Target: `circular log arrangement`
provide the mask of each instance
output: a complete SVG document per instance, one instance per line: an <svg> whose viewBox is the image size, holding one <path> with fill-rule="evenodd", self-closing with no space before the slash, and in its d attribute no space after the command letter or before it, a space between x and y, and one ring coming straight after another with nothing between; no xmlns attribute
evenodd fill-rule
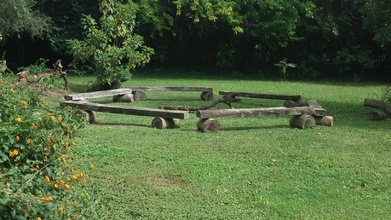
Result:
<svg viewBox="0 0 391 220"><path fill-rule="evenodd" d="M161 129L170 128L174 128L178 126L179 126L179 119L167 118L159 117L155 117L152 121L152 127L155 128Z"/></svg>
<svg viewBox="0 0 391 220"><path fill-rule="evenodd" d="M291 116L290 121L290 125L293 127L301 129L315 127L316 125L316 121L314 117L312 115L304 114L305 115Z"/></svg>
<svg viewBox="0 0 391 220"><path fill-rule="evenodd" d="M220 125L217 120L216 120L212 118L203 118L199 120L197 124L198 131L200 131L206 133L216 133L220 131Z"/></svg>

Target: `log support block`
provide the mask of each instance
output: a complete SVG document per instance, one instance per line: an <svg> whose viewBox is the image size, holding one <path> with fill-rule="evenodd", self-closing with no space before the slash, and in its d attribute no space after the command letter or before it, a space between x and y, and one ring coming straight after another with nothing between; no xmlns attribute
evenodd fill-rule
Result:
<svg viewBox="0 0 391 220"><path fill-rule="evenodd" d="M113 102L134 102L134 95L132 94L128 94L130 93L122 95L117 95L113 96Z"/></svg>
<svg viewBox="0 0 391 220"><path fill-rule="evenodd" d="M163 129L168 128L174 128L179 126L180 119L167 118L159 117L155 117L152 121L151 125L152 125L153 128Z"/></svg>
<svg viewBox="0 0 391 220"><path fill-rule="evenodd" d="M140 91L135 91L132 93L134 97L134 100L139 101L145 101L147 98L147 96L144 92Z"/></svg>
<svg viewBox="0 0 391 220"><path fill-rule="evenodd" d="M201 98L201 100L208 101L212 100L213 98L213 92L211 91L203 91L200 96Z"/></svg>
<svg viewBox="0 0 391 220"><path fill-rule="evenodd" d="M220 125L217 120L216 120L212 118L200 118L197 124L198 131L205 133L216 133L220 131Z"/></svg>
<svg viewBox="0 0 391 220"><path fill-rule="evenodd" d="M315 118L311 115L305 114L301 115L295 116L291 116L290 121L290 125L293 127L301 129L314 127L316 126L316 122Z"/></svg>
<svg viewBox="0 0 391 220"><path fill-rule="evenodd" d="M94 111L90 111L86 110L76 109L75 112L77 114L79 114L83 116L86 120L87 121L90 123L92 123L96 121L96 115Z"/></svg>
<svg viewBox="0 0 391 220"><path fill-rule="evenodd" d="M333 117L331 116L315 116L316 124L316 125L320 125L329 126L329 127L333 126Z"/></svg>
<svg viewBox="0 0 391 220"><path fill-rule="evenodd" d="M369 120L380 120L384 119L388 117L388 114L383 111L373 111L371 112L370 112L368 116Z"/></svg>

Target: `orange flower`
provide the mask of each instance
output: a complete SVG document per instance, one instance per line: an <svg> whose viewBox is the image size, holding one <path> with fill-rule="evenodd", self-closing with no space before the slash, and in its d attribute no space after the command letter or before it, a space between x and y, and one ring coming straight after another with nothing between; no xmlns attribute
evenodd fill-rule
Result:
<svg viewBox="0 0 391 220"><path fill-rule="evenodd" d="M64 119L60 116L60 118L59 116L57 120L60 122Z"/></svg>
<svg viewBox="0 0 391 220"><path fill-rule="evenodd" d="M53 135L51 138L52 141L55 141L56 139L55 135L54 137Z"/></svg>
<svg viewBox="0 0 391 220"><path fill-rule="evenodd" d="M10 91L13 93L16 91L12 89Z"/></svg>
<svg viewBox="0 0 391 220"><path fill-rule="evenodd" d="M11 158L17 156L19 152L16 150L12 151L9 153L9 155Z"/></svg>
<svg viewBox="0 0 391 220"><path fill-rule="evenodd" d="M94 168L94 164L91 162L89 162L91 168Z"/></svg>
<svg viewBox="0 0 391 220"><path fill-rule="evenodd" d="M22 122L22 118L19 117L16 119L18 123L21 123Z"/></svg>
<svg viewBox="0 0 391 220"><path fill-rule="evenodd" d="M50 182L50 178L48 176L44 176L44 179L48 182Z"/></svg>
<svg viewBox="0 0 391 220"><path fill-rule="evenodd" d="M20 139L19 135L18 137L17 135L15 138L16 141L19 141Z"/></svg>
<svg viewBox="0 0 391 220"><path fill-rule="evenodd" d="M31 139L29 138L25 141L29 144L31 143Z"/></svg>
<svg viewBox="0 0 391 220"><path fill-rule="evenodd" d="M52 120L55 120L57 118L54 116L50 116L51 121Z"/></svg>
<svg viewBox="0 0 391 220"><path fill-rule="evenodd" d="M27 104L26 101L22 100L20 100L21 104L26 105Z"/></svg>
<svg viewBox="0 0 391 220"><path fill-rule="evenodd" d="M32 123L32 125L34 129L38 127L37 126L35 123Z"/></svg>
<svg viewBox="0 0 391 220"><path fill-rule="evenodd" d="M45 154L44 158L44 162L48 162L48 158Z"/></svg>

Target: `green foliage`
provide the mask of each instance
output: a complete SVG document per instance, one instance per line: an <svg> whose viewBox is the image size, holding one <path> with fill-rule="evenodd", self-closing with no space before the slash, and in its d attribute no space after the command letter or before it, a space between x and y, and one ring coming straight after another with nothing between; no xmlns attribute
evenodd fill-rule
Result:
<svg viewBox="0 0 391 220"><path fill-rule="evenodd" d="M295 68L296 66L296 64L292 63L288 63L287 60L288 59L284 57L283 60L282 60L275 64L275 66L279 68L280 73L283 78L285 79L289 76L288 71L287 73L288 68Z"/></svg>
<svg viewBox="0 0 391 220"><path fill-rule="evenodd" d="M48 68L47 65L49 61L48 59L40 58L35 63L30 65L26 67L22 67L24 66L18 68L19 71L26 71L26 70L30 72L31 74L35 74L45 72L51 71L53 69Z"/></svg>
<svg viewBox="0 0 391 220"><path fill-rule="evenodd" d="M3 0L0 6L0 43L1 43L12 35L17 33L19 37L22 33L26 33L33 37L42 36L47 30L49 23L49 19L33 9L34 8L35 0Z"/></svg>
<svg viewBox="0 0 391 220"><path fill-rule="evenodd" d="M86 16L82 21L86 37L84 40L69 40L68 44L75 63L83 63L87 69L97 75L97 80L96 82L98 86L117 86L121 83L130 79L132 75L131 70L137 67L145 65L150 59L150 57L153 53L153 49L143 45L143 38L133 33L135 26L135 18L137 10L137 5L129 1L114 1L104 0L100 2L100 11L102 15L98 22L90 16Z"/></svg>
<svg viewBox="0 0 391 220"><path fill-rule="evenodd" d="M96 218L96 208L93 193L86 181L86 175L75 170L72 163L73 155L73 149L77 147L74 141L75 132L84 126L83 120L74 114L71 109L53 108L46 105L32 89L22 86L12 86L7 78L0 78L0 85L0 180L0 211L2 219L81 219L85 218L90 219Z"/></svg>
<svg viewBox="0 0 391 220"><path fill-rule="evenodd" d="M387 87L383 89L381 100L385 102L391 103L391 87Z"/></svg>

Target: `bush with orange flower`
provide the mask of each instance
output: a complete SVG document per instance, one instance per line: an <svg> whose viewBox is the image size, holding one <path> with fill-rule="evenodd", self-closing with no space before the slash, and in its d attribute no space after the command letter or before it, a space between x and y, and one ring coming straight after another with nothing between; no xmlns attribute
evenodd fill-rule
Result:
<svg viewBox="0 0 391 220"><path fill-rule="evenodd" d="M12 85L8 79L0 75L0 199L0 209L1 217L5 219L79 219L83 218L92 219L97 218L97 204L93 195L92 186L87 185L86 176L72 168L72 150L75 146L73 140L74 133L84 125L83 119L74 114L72 110L67 108L51 107L42 102L38 94L27 87Z"/></svg>

